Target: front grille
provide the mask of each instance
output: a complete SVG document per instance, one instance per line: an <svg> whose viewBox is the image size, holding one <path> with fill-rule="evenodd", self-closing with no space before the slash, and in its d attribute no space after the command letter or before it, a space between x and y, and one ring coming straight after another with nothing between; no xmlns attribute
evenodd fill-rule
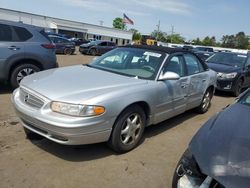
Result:
<svg viewBox="0 0 250 188"><path fill-rule="evenodd" d="M21 101L29 106L34 108L39 109L44 105L44 101L42 99L27 91L22 88L20 88L20 97Z"/></svg>

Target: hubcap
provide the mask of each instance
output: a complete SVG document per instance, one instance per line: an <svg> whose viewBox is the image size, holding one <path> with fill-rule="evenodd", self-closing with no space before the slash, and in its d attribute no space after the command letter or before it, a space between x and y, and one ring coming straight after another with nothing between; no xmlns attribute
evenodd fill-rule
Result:
<svg viewBox="0 0 250 188"><path fill-rule="evenodd" d="M210 94L211 93L207 92L204 97L202 107L205 111L209 106L210 104Z"/></svg>
<svg viewBox="0 0 250 188"><path fill-rule="evenodd" d="M19 72L17 75L17 82L20 83L20 82L24 77L32 74L36 72L36 71L31 68L26 68L24 69L23 69L20 71Z"/></svg>
<svg viewBox="0 0 250 188"><path fill-rule="evenodd" d="M132 144L136 141L137 141L141 132L142 126L142 122L141 118L139 114L135 113L135 114L130 115L123 124L120 137L122 143L127 145Z"/></svg>

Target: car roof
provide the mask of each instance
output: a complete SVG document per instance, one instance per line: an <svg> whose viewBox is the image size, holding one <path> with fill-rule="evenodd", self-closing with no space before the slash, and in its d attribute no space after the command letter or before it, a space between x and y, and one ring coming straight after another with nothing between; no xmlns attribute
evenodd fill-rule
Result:
<svg viewBox="0 0 250 188"><path fill-rule="evenodd" d="M120 46L123 47L136 48L149 50L161 52L170 54L179 52L183 52L193 54L195 55L195 53L194 53L189 50L181 48L173 48L161 46L157 46L143 45L127 45L125 46Z"/></svg>
<svg viewBox="0 0 250 188"><path fill-rule="evenodd" d="M23 23L24 22L17 22L4 20L0 19L0 23L3 24L14 26L27 28L39 30L43 30L43 28L41 27L36 26Z"/></svg>

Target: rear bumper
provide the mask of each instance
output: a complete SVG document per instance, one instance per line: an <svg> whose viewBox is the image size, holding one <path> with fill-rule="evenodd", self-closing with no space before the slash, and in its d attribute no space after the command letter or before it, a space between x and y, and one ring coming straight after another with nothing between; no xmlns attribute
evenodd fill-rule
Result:
<svg viewBox="0 0 250 188"><path fill-rule="evenodd" d="M53 112L49 112L49 109L45 107L50 105L45 104L43 108L39 109L34 109L28 106L22 101L20 100L19 93L19 88L13 94L12 99L17 115L20 119L21 124L28 129L38 134L43 136L48 139L60 144L69 145L76 145L89 144L103 142L108 141L112 130L112 127L115 121L115 118L88 118L66 117L65 115L57 114Z"/></svg>

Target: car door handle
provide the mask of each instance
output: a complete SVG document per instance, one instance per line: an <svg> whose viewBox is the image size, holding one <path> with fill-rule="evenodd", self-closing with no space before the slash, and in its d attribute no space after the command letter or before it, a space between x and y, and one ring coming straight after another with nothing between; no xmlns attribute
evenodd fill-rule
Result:
<svg viewBox="0 0 250 188"><path fill-rule="evenodd" d="M187 84L183 84L182 83L181 88L183 88L183 89L187 87Z"/></svg>
<svg viewBox="0 0 250 188"><path fill-rule="evenodd" d="M203 79L202 82L206 82L206 79Z"/></svg>
<svg viewBox="0 0 250 188"><path fill-rule="evenodd" d="M8 47L8 49L13 50L15 51L20 49L20 48L15 46L12 46Z"/></svg>

